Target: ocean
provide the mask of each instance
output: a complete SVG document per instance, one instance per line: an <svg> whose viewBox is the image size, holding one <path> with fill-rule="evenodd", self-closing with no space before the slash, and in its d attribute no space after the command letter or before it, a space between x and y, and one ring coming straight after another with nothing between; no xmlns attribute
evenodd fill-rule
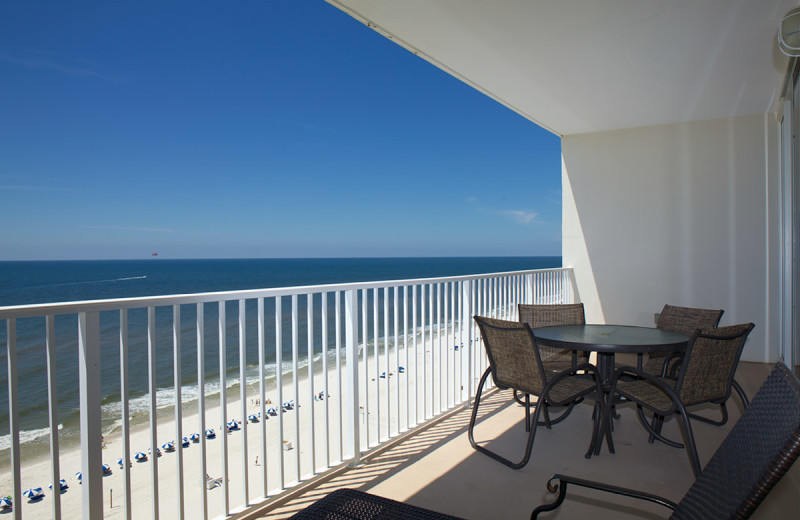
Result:
<svg viewBox="0 0 800 520"><path fill-rule="evenodd" d="M165 295L369 281L410 279L561 267L561 257L260 259L174 260L155 257L148 260L0 262L0 306ZM48 435L46 358L43 331L44 319L19 319L17 323L17 346L21 439L31 454L46 449ZM74 316L56 317L57 393L62 446L68 447L78 441L78 355L76 339L77 324ZM109 433L119 426L120 414L118 312L101 317L101 361L103 413L103 431ZM146 420L148 409L148 389L146 315L144 308L129 311L130 408L133 422ZM170 308L159 308L157 314L157 403L165 408L172 404L173 366ZM194 339L194 312L188 308L181 316L182 341L181 364L184 402L190 403L197 398L197 360ZM6 325L4 320L0 325L0 458L9 451L9 437ZM228 308L227 352L228 385L232 388L238 385L239 355L236 317L238 310L234 302ZM206 396L219 392L219 347L212 342L206 344ZM247 343L247 383L257 382L256 320L248 318ZM216 325L216 306L206 306L207 337L213 338ZM321 301L318 297L313 303L315 315L320 316ZM284 359L290 359L290 342L284 341ZM274 353L266 360L274 377ZM284 337L291 332L285 322L283 327ZM285 321L291 317L286 306L283 315ZM336 346L332 333L328 347ZM246 313L255 312L253 303ZM301 364L309 362L301 355Z"/></svg>

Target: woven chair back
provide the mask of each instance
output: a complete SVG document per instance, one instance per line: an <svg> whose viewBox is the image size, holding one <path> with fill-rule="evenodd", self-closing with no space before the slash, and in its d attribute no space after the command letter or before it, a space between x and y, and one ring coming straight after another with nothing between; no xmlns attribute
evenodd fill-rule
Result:
<svg viewBox="0 0 800 520"><path fill-rule="evenodd" d="M678 379L679 396L684 406L707 402L724 402L729 398L734 377L745 342L754 325L749 323L701 331L691 338L685 354L685 360Z"/></svg>
<svg viewBox="0 0 800 520"><path fill-rule="evenodd" d="M516 322L476 316L475 320L479 326L495 384L502 388L510 388L520 390L533 395L541 395L545 385L546 381L535 339L528 325Z"/></svg>
<svg viewBox="0 0 800 520"><path fill-rule="evenodd" d="M528 323L530 327L534 329L540 327L562 325L579 325L585 323L584 305L581 303L573 304L518 304L519 323Z"/></svg>
<svg viewBox="0 0 800 520"><path fill-rule="evenodd" d="M769 492L792 465L800 453L800 383L785 365L779 361L740 418L679 504L672 517L676 519L699 518L748 518L755 510Z"/></svg>
<svg viewBox="0 0 800 520"><path fill-rule="evenodd" d="M690 336L698 329L711 329L717 327L724 311L720 310L693 308L668 305L665 305L660 314L657 323L655 327L680 333Z"/></svg>
<svg viewBox="0 0 800 520"><path fill-rule="evenodd" d="M582 303L573 304L518 304L519 323L526 323L533 329L540 327L563 325L580 325L585 323L584 307ZM544 342L537 339L537 344L543 361L562 359L567 365L571 364L573 357L572 352L551 346ZM588 357L587 353L582 357Z"/></svg>

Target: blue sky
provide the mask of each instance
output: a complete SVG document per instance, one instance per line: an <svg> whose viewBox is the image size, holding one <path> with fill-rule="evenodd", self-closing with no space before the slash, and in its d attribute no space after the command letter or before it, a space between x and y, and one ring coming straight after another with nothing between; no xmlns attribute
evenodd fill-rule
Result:
<svg viewBox="0 0 800 520"><path fill-rule="evenodd" d="M4 226L0 260L147 258L153 250L169 258L561 255L560 139L406 51L321 0L270 0L232 2L4 2L0 4L0 214Z"/></svg>

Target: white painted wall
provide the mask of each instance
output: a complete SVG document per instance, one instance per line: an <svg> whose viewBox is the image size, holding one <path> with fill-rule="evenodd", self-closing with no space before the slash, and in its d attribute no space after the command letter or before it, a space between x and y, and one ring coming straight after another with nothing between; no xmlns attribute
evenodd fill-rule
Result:
<svg viewBox="0 0 800 520"><path fill-rule="evenodd" d="M574 267L581 299L586 303L587 322L653 326L653 315L666 304L725 309L721 325L753 321L756 325L745 348L743 360L770 362L777 360L778 265L778 205L779 187L777 133L775 118L769 114L566 136L562 138L563 180L563 265Z"/></svg>

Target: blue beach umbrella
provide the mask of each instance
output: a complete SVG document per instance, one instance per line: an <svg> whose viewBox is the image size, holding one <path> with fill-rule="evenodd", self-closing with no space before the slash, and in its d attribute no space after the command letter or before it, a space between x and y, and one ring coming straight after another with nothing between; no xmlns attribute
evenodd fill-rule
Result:
<svg viewBox="0 0 800 520"><path fill-rule="evenodd" d="M190 443L189 438L187 437L183 437L182 442L182 447L187 448L185 447L189 447Z"/></svg>
<svg viewBox="0 0 800 520"><path fill-rule="evenodd" d="M101 467L102 472L104 475L108 475L111 474L111 469L109 465L104 463Z"/></svg>
<svg viewBox="0 0 800 520"><path fill-rule="evenodd" d="M142 462L147 461L148 457L146 453L142 452L138 452L134 455L134 459L138 462Z"/></svg>
<svg viewBox="0 0 800 520"><path fill-rule="evenodd" d="M117 464L121 467L119 468L124 468L124 463L123 458L119 458L117 462ZM129 461L128 463L129 467L131 465Z"/></svg>
<svg viewBox="0 0 800 520"><path fill-rule="evenodd" d="M192 433L189 437L190 441L194 442L196 443L200 441L201 436L197 433Z"/></svg>
<svg viewBox="0 0 800 520"><path fill-rule="evenodd" d="M12 506L12 501L11 497L2 497L4 498L0 498L0 508L7 509L11 508Z"/></svg>
<svg viewBox="0 0 800 520"><path fill-rule="evenodd" d="M167 452L171 452L175 450L175 446L173 441L169 441L171 442L164 443L161 447L163 449Z"/></svg>
<svg viewBox="0 0 800 520"><path fill-rule="evenodd" d="M259 419L257 415L255 414L251 414L247 417L250 422L255 423L259 421Z"/></svg>
<svg viewBox="0 0 800 520"><path fill-rule="evenodd" d="M277 410L273 407L274 408L270 408L267 410L267 414L273 416L277 416Z"/></svg>
<svg viewBox="0 0 800 520"><path fill-rule="evenodd" d="M76 479L80 482L78 483L82 483L82 474L79 470L79 472L76 472L75 475Z"/></svg>
<svg viewBox="0 0 800 520"><path fill-rule="evenodd" d="M399 366L398 368L398 372L400 373L404 373L405 372L405 368L403 366Z"/></svg>
<svg viewBox="0 0 800 520"><path fill-rule="evenodd" d="M37 488L32 488L27 490L23 492L23 496L27 498L31 501L36 500L43 497L44 495L41 487Z"/></svg>
<svg viewBox="0 0 800 520"><path fill-rule="evenodd" d="M69 487L65 479L60 479L59 486L59 490L62 491L66 490ZM51 489L53 489L53 484L52 484L48 487Z"/></svg>
<svg viewBox="0 0 800 520"><path fill-rule="evenodd" d="M227 429L230 431L238 430L239 428L237 421L233 420L232 420L227 423Z"/></svg>
<svg viewBox="0 0 800 520"><path fill-rule="evenodd" d="M205 432L206 438L209 439L214 439L216 435L214 430L212 429L207 429Z"/></svg>

